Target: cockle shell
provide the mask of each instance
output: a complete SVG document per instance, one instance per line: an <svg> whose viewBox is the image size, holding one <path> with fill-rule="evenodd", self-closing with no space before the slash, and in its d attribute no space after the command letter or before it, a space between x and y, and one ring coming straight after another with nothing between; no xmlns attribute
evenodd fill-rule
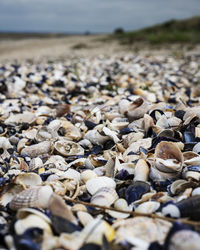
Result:
<svg viewBox="0 0 200 250"><path fill-rule="evenodd" d="M77 143L71 141L65 140L60 140L56 142L54 146L55 150L60 154L64 156L77 155L84 155L84 149Z"/></svg>
<svg viewBox="0 0 200 250"><path fill-rule="evenodd" d="M49 186L36 186L38 187L33 187L25 190L14 196L9 205L12 210L17 210L24 207L30 207L47 208L49 203L49 200L53 192L52 188Z"/></svg>
<svg viewBox="0 0 200 250"><path fill-rule="evenodd" d="M100 189L105 187L110 188L114 188L115 190L116 185L115 181L112 179L105 176L101 176L99 177L93 178L87 181L86 183L86 187L89 193L93 195Z"/></svg>
<svg viewBox="0 0 200 250"><path fill-rule="evenodd" d="M40 142L40 143L29 146L26 147L22 149L21 153L22 155L26 155L32 158L34 158L40 155L49 153L52 149L52 143L49 141L42 141L44 142Z"/></svg>

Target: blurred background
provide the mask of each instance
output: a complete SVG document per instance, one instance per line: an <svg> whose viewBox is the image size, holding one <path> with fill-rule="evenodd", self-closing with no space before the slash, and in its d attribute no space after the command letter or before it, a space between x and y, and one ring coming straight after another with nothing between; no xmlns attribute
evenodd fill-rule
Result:
<svg viewBox="0 0 200 250"><path fill-rule="evenodd" d="M132 46L137 44L138 49L141 42L152 45L153 44L189 43L193 45L199 44L200 40L200 0L109 0L49 0L0 0L0 43L9 40L32 38L43 39L55 38L59 39L67 38L64 45L68 44L70 48L77 49L83 49L90 47L98 47L100 43L107 42L116 43L127 46ZM4 45L4 50L0 47L0 53L8 53ZM69 36L76 35L76 39L72 41L69 37ZM91 37L83 40L85 35ZM64 41L59 40L60 46ZM83 38L77 38L80 34ZM54 40L51 44L55 44ZM47 43L44 47L48 47Z"/></svg>

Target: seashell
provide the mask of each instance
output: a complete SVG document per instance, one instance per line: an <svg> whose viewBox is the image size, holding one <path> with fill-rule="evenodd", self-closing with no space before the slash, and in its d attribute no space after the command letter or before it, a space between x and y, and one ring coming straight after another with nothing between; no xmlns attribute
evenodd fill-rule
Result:
<svg viewBox="0 0 200 250"><path fill-rule="evenodd" d="M31 214L26 217L26 218L18 220L17 221L14 226L15 230L15 231L18 235L22 235L26 230L32 227L36 227L48 232L48 233L52 233L51 227L50 227L49 223L47 223L44 219L39 216L34 214Z"/></svg>
<svg viewBox="0 0 200 250"><path fill-rule="evenodd" d="M80 222L84 227L94 219L88 212L84 211L78 211L77 214L77 216Z"/></svg>
<svg viewBox="0 0 200 250"><path fill-rule="evenodd" d="M56 107L56 117L61 117L65 115L65 114L70 112L70 105L68 104L58 104Z"/></svg>
<svg viewBox="0 0 200 250"><path fill-rule="evenodd" d="M116 231L116 242L118 243L124 240L128 240L131 244L133 244L132 239L135 243L135 239L138 239L143 241L141 242L148 243L149 243L157 241L161 244L163 244L169 230L171 226L171 223L169 222L157 219L147 218L149 217L136 216L138 217L130 218L125 220L117 221L114 223L113 227ZM140 247L139 249L144 249Z"/></svg>
<svg viewBox="0 0 200 250"><path fill-rule="evenodd" d="M25 111L24 113L20 114L12 115L8 118L5 120L5 124L8 125L14 125L22 123L26 123L31 124L36 120L36 117L34 113L29 112Z"/></svg>
<svg viewBox="0 0 200 250"><path fill-rule="evenodd" d="M106 135L110 138L116 143L118 143L120 141L118 137L117 138L117 133L114 131L113 131L106 127L104 127L102 131L103 131L105 135Z"/></svg>
<svg viewBox="0 0 200 250"><path fill-rule="evenodd" d="M77 223L76 219L71 210L65 203L61 197L55 194L53 194L50 199L48 207L52 215L56 216L60 216L60 217L69 221L73 223L77 224Z"/></svg>
<svg viewBox="0 0 200 250"><path fill-rule="evenodd" d="M126 200L121 198L119 199L117 199L114 203L114 208L125 211L132 211L132 206L128 206L128 204ZM131 215L127 213L122 213L110 210L106 210L107 213L114 218L119 219L124 219L129 217Z"/></svg>
<svg viewBox="0 0 200 250"><path fill-rule="evenodd" d="M40 185L42 184L42 180L40 176L35 173L22 173L20 174L15 178L14 183L29 187L33 186Z"/></svg>
<svg viewBox="0 0 200 250"><path fill-rule="evenodd" d="M150 187L149 184L146 183L141 181L137 181L135 182L126 189L125 193L125 197L128 203L129 204L130 204L141 198L143 194L144 194L150 191Z"/></svg>
<svg viewBox="0 0 200 250"><path fill-rule="evenodd" d="M54 145L55 150L60 154L64 156L77 155L84 155L84 149L77 143L71 141L65 140L61 140L57 141Z"/></svg>
<svg viewBox="0 0 200 250"><path fill-rule="evenodd" d="M139 159L135 167L134 176L134 181L144 181L144 182L148 180L149 172L149 167L146 161L142 159Z"/></svg>
<svg viewBox="0 0 200 250"><path fill-rule="evenodd" d="M96 178L97 176L97 174L93 171L89 169L84 171L80 174L81 181L84 183L85 183L89 180L93 178Z"/></svg>
<svg viewBox="0 0 200 250"><path fill-rule="evenodd" d="M96 218L87 224L85 228L83 229L81 234L84 239L87 235L88 236L86 241L87 243L91 243L102 244L103 236L103 234L108 242L112 242L115 236L115 232L113 228L105 221L98 218Z"/></svg>
<svg viewBox="0 0 200 250"><path fill-rule="evenodd" d="M151 147L152 142L152 138L146 138L144 139L140 139L136 142L131 143L129 147L126 150L123 155L123 157L125 157L131 152L135 153L139 153L140 146L141 147L145 149L147 149Z"/></svg>
<svg viewBox="0 0 200 250"><path fill-rule="evenodd" d="M49 224L51 224L51 222L50 218L41 211L39 209L29 208L22 208L18 210L16 215L17 219L23 219L27 217L28 215L32 214L36 215L40 217Z"/></svg>
<svg viewBox="0 0 200 250"><path fill-rule="evenodd" d="M64 196L66 193L67 189L66 185L62 182L58 180L51 180L51 182L49 184L52 188L55 194L56 193L57 195Z"/></svg>
<svg viewBox="0 0 200 250"><path fill-rule="evenodd" d="M184 229L180 230L171 235L171 236L167 245L168 245L168 248L166 249L173 250L185 250L189 249L198 250L199 248L200 241L200 237L198 233L193 231L189 229Z"/></svg>
<svg viewBox="0 0 200 250"><path fill-rule="evenodd" d="M198 188L194 188L192 192L192 196L199 195L200 195L200 187L196 187Z"/></svg>
<svg viewBox="0 0 200 250"><path fill-rule="evenodd" d="M137 142L138 140L143 139L144 135L144 133L140 132L133 132L127 135L128 136L123 137L123 143L126 148L128 148L133 142Z"/></svg>
<svg viewBox="0 0 200 250"><path fill-rule="evenodd" d="M192 185L193 184L185 180L181 179L178 180L174 181L170 186L170 191L173 195L177 195L184 191L184 190L190 186L191 187Z"/></svg>
<svg viewBox="0 0 200 250"><path fill-rule="evenodd" d="M5 159L10 157L10 152L9 154L8 150L13 148L9 141L9 139L5 137L0 137L0 149L4 150L3 151L3 153L0 153L0 158L4 160Z"/></svg>
<svg viewBox="0 0 200 250"><path fill-rule="evenodd" d="M45 162L44 167L49 169L53 168L57 168L56 169L64 171L67 170L68 166L68 165L65 161L65 160L62 156L58 155L53 155Z"/></svg>
<svg viewBox="0 0 200 250"><path fill-rule="evenodd" d="M126 118L117 117L111 120L113 121L110 123L109 122L109 127L112 129L116 130L120 130L127 127L129 123L128 119Z"/></svg>
<svg viewBox="0 0 200 250"><path fill-rule="evenodd" d="M51 133L49 132L47 127L45 126L42 127L38 130L36 134L35 139L37 142L43 142L41 141L51 140L53 138Z"/></svg>
<svg viewBox="0 0 200 250"><path fill-rule="evenodd" d="M49 203L49 200L53 192L52 188L49 186L39 186L35 187L29 188L15 195L11 201L9 205L9 207L13 210L17 210L24 207L30 207L47 208Z"/></svg>
<svg viewBox="0 0 200 250"><path fill-rule="evenodd" d="M61 119L61 123L59 131L61 132L62 131L63 136L68 140L76 140L76 141L81 139L82 137L82 135L79 128L75 126L70 122L65 120L66 121L62 120Z"/></svg>
<svg viewBox="0 0 200 250"><path fill-rule="evenodd" d="M91 130L86 133L84 137L84 139L85 139L89 140L92 144L97 145L103 145L108 139L109 141L109 136L102 136L98 131L94 129L95 130Z"/></svg>
<svg viewBox="0 0 200 250"><path fill-rule="evenodd" d="M118 196L114 188L103 187L103 188L98 189L97 192L94 193L91 199L91 203L94 204L104 206L108 206L112 205L115 201L116 200L118 199Z"/></svg>
<svg viewBox="0 0 200 250"><path fill-rule="evenodd" d="M6 186L0 195L0 205L5 207L13 198L15 196L19 193L23 191L23 187L20 185L16 185L10 184Z"/></svg>
<svg viewBox="0 0 200 250"><path fill-rule="evenodd" d="M119 103L119 111L123 116L125 113L125 111L126 113L130 105L130 102L128 100L124 99L122 99Z"/></svg>
<svg viewBox="0 0 200 250"><path fill-rule="evenodd" d="M41 158L37 157L36 158L32 158L29 164L29 168L31 172L32 171L36 169L42 168L43 167L43 163Z"/></svg>
<svg viewBox="0 0 200 250"><path fill-rule="evenodd" d="M183 156L180 150L177 146L177 145L171 142L162 141L164 142L160 142L156 147L154 157L154 162L155 166L159 171L167 173L171 173L176 172L174 173L181 171L183 162Z"/></svg>
<svg viewBox="0 0 200 250"><path fill-rule="evenodd" d="M24 137L31 140L35 140L34 139L37 133L37 129L33 128L30 128L26 130L23 132Z"/></svg>
<svg viewBox="0 0 200 250"><path fill-rule="evenodd" d="M138 98L137 98L134 102L130 104L128 108L125 112L125 117L126 115L131 123L133 121L141 118L150 110L151 106L150 104L145 101L145 100L140 97Z"/></svg>
<svg viewBox="0 0 200 250"><path fill-rule="evenodd" d="M135 210L135 212L137 212L147 214L151 214L155 212L160 206L160 203L156 201L146 201L148 202L144 202L138 206Z"/></svg>
<svg viewBox="0 0 200 250"><path fill-rule="evenodd" d="M20 140L19 141L17 145L17 152L20 153L21 153L21 149L22 151L23 147L24 149L29 140L26 138L24 138Z"/></svg>
<svg viewBox="0 0 200 250"><path fill-rule="evenodd" d="M69 168L68 170L64 172L61 176L61 178L64 178L74 180L78 182L80 182L81 178L81 176L79 172L73 169Z"/></svg>
<svg viewBox="0 0 200 250"><path fill-rule="evenodd" d="M49 141L44 141L42 142L41 142L37 144L31 145L33 146L28 146L22 149L21 153L22 155L26 155L32 158L34 158L40 155L50 153L52 149L52 143Z"/></svg>
<svg viewBox="0 0 200 250"><path fill-rule="evenodd" d="M188 217L195 220L199 220L200 218L200 195L196 195L188 198L177 203L176 204L180 212L182 218L183 217Z"/></svg>
<svg viewBox="0 0 200 250"><path fill-rule="evenodd" d="M193 151L198 154L200 153L200 142L199 142L193 147Z"/></svg>
<svg viewBox="0 0 200 250"><path fill-rule="evenodd" d="M93 178L87 181L86 184L86 188L88 192L92 195L93 195L100 189L105 187L110 188L111 188L115 189L116 185L115 181L112 179L105 176Z"/></svg>

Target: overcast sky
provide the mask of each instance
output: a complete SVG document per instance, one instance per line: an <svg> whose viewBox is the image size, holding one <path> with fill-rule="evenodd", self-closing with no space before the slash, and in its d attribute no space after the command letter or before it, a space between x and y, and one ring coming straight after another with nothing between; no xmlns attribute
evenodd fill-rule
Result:
<svg viewBox="0 0 200 250"><path fill-rule="evenodd" d="M18 31L63 32L83 32L87 31L96 32L111 32L118 27L122 27L126 30L132 30L147 26L174 18L180 19L190 17L196 15L200 15L200 0L0 0L0 31Z"/></svg>

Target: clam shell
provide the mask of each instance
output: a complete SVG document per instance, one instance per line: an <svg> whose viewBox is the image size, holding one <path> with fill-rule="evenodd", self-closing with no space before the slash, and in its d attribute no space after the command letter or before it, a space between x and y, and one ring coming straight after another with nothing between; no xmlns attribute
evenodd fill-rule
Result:
<svg viewBox="0 0 200 250"><path fill-rule="evenodd" d="M49 186L37 186L39 187L35 187L27 189L14 196L9 205L9 207L13 210L17 210L21 208L28 207L34 207L43 208L47 208L49 203L50 198L53 192L52 188Z"/></svg>
<svg viewBox="0 0 200 250"><path fill-rule="evenodd" d="M30 146L28 146L22 149L21 153L22 155L26 155L32 158L34 158L40 155L49 153L51 151L52 147L52 143L49 141L44 141L42 142L41 142L37 144Z"/></svg>
<svg viewBox="0 0 200 250"><path fill-rule="evenodd" d="M104 187L100 189L92 196L91 201L91 203L94 204L104 206L108 206L112 205L115 201L116 200L118 199L118 196L114 188L112 188Z"/></svg>
<svg viewBox="0 0 200 250"><path fill-rule="evenodd" d="M115 181L112 179L108 177L104 176L100 176L100 177L93 178L87 181L86 184L86 188L88 192L92 195L93 195L100 189L105 187L107 188L111 188L115 189L116 185Z"/></svg>
<svg viewBox="0 0 200 250"><path fill-rule="evenodd" d="M64 156L77 155L84 155L84 149L77 143L71 141L65 140L60 140L56 142L54 146L55 150L60 154Z"/></svg>

